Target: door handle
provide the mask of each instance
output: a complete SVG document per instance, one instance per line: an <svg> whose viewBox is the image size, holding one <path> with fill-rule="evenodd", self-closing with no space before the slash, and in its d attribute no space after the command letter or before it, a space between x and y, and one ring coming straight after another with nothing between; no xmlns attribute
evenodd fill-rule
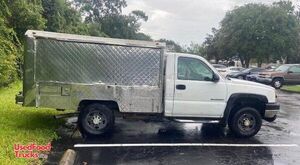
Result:
<svg viewBox="0 0 300 165"><path fill-rule="evenodd" d="M177 86L176 84L176 89L181 90L185 90L186 88L186 86L182 84L178 84Z"/></svg>

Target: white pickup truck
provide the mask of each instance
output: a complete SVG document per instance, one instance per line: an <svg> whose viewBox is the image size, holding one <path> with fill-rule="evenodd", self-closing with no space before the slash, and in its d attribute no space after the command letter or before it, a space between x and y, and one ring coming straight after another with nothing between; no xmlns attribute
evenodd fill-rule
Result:
<svg viewBox="0 0 300 165"><path fill-rule="evenodd" d="M114 124L115 116L122 116L123 118L152 119L183 122L218 123L222 126L228 126L233 133L239 137L252 137L261 129L262 119L270 122L275 120L280 107L276 102L276 96L274 88L253 82L235 79L223 78L213 66L200 56L188 54L165 52L165 43L115 39L36 31L29 31L26 33L27 41L24 69L23 92L16 97L16 101L26 106L45 107L60 109L73 109L79 112L78 125L82 133L89 135L100 135L110 130Z"/></svg>

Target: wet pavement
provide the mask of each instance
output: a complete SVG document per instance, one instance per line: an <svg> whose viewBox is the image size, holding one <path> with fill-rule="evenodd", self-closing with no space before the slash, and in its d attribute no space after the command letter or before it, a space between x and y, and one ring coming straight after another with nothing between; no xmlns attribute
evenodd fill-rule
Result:
<svg viewBox="0 0 300 165"><path fill-rule="evenodd" d="M92 139L83 139L78 132L74 132L74 125L70 124L59 129L58 132L62 138L52 143L53 149L46 163L47 164L57 164L63 153L67 149L74 149L77 153L76 164L111 164L115 165L120 164L183 164L231 164L229 165L242 164L300 164L300 147L289 147L285 146L269 147L246 147L247 144L300 144L300 95L287 93L278 91L278 100L281 105L281 111L276 121L271 123L265 122L257 135L248 139L242 139L236 138L226 129L221 128L213 124L192 124L170 123L147 123L140 121L126 121L117 119L115 128L111 134ZM151 146L145 147L127 147L85 148L73 148L74 144L123 144L126 143L201 143L208 144L215 143L228 144L228 146L215 147L215 146L181 147L175 146L169 147L155 147ZM230 144L245 144L245 146L233 147Z"/></svg>

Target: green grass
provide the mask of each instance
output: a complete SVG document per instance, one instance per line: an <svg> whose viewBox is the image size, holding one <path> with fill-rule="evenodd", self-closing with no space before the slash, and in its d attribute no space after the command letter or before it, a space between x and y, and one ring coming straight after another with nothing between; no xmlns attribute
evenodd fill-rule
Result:
<svg viewBox="0 0 300 165"><path fill-rule="evenodd" d="M282 89L293 92L299 92L300 94L300 85L292 85L290 86L283 86Z"/></svg>
<svg viewBox="0 0 300 165"><path fill-rule="evenodd" d="M54 120L53 115L60 113L53 109L36 108L32 107L24 107L15 104L15 95L22 89L21 82L16 82L5 88L0 88L0 163L5 165L12 164L40 164L43 162L41 160L33 159L26 159L16 158L14 154L13 147L14 144L24 144L35 143L39 145L43 145L47 144L58 137L55 131L62 122L62 120Z"/></svg>

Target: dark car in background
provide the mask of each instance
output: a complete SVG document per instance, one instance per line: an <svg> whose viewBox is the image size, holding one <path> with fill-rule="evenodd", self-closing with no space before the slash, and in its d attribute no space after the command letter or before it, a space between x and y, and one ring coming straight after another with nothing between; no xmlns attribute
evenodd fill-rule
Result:
<svg viewBox="0 0 300 165"><path fill-rule="evenodd" d="M272 86L277 89L281 88L283 84L300 84L300 64L285 64L280 66L273 71L265 72L260 73L256 79L256 81L261 83L268 84Z"/></svg>
<svg viewBox="0 0 300 165"><path fill-rule="evenodd" d="M255 81L257 81L257 77L258 77L260 72L259 72L255 74L250 74L246 76L246 80L251 81L257 82Z"/></svg>
<svg viewBox="0 0 300 165"><path fill-rule="evenodd" d="M257 74L266 70L262 68L247 68L249 69L245 69L239 72L228 73L230 74L226 75L231 78L244 79L246 79L248 75Z"/></svg>

